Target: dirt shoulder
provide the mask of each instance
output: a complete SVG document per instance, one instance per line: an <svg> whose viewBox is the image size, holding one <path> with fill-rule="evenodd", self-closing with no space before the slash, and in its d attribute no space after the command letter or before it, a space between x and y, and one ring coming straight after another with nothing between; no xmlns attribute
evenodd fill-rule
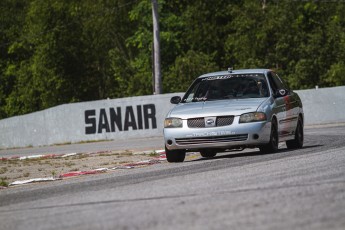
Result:
<svg viewBox="0 0 345 230"><path fill-rule="evenodd" d="M15 158L0 158L0 186L6 187L13 182L26 180L34 178L58 178L67 173L72 172L83 172L103 168L109 169L119 167L124 167L136 163L158 159L159 154L155 152L135 153L128 151L104 151L106 152L90 153L84 153L60 155L44 155L39 157Z"/></svg>

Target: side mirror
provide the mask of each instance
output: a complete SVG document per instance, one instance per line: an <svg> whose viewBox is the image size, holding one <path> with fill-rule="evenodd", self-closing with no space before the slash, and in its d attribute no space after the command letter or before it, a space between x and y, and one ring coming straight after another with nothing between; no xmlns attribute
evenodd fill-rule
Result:
<svg viewBox="0 0 345 230"><path fill-rule="evenodd" d="M276 91L275 96L276 97L283 97L287 95L288 95L289 91L288 93L288 90L284 89L280 89Z"/></svg>
<svg viewBox="0 0 345 230"><path fill-rule="evenodd" d="M171 98L170 101L171 104L179 104L181 101L181 97L179 96L175 96Z"/></svg>

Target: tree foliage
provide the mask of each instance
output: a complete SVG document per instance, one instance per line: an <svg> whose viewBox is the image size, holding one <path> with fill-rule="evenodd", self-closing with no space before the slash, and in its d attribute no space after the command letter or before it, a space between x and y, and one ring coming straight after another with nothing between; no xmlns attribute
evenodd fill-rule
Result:
<svg viewBox="0 0 345 230"><path fill-rule="evenodd" d="M152 79L153 58L152 31L152 9L150 0L60 0L1 0L0 8L0 119L36 111L65 103L152 94L153 90ZM263 1L243 0L230 1L224 0L212 1L192 0L159 0L163 89L165 93L170 92L185 91L194 78L206 72L224 70L231 66L237 68L272 68L277 70L294 89L312 88L316 85L323 87L345 85L345 4L341 1L304 1L270 0Z"/></svg>

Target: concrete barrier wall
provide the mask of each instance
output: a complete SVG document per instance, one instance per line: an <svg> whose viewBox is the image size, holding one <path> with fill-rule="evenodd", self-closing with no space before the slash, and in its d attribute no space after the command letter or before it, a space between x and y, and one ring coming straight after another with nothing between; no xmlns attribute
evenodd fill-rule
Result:
<svg viewBox="0 0 345 230"><path fill-rule="evenodd" d="M74 143L87 141L121 139L159 136L162 135L163 125L163 121L166 114L173 106L169 101L172 96L182 94L166 94L164 95L157 95L95 101L62 105L45 110L21 116L0 120L0 148L6 148L36 146L69 143Z"/></svg>
<svg viewBox="0 0 345 230"><path fill-rule="evenodd" d="M305 120L305 124L308 125L324 124L333 123L341 123L345 122L345 85L340 87L326 88L316 89L302 90L296 91L299 95L303 103L304 108Z"/></svg>
<svg viewBox="0 0 345 230"><path fill-rule="evenodd" d="M174 105L170 105L170 97L177 95L183 95L180 93L170 94L103 100L88 102L68 104L62 105L38 112L33 113L26 115L0 120L0 149L18 147L37 146L68 143L74 143L87 141L121 139L151 137L162 135L163 124L164 118L167 113ZM345 122L345 87L335 87L333 88L316 89L296 91L300 96L303 102L305 115L305 125Z"/></svg>

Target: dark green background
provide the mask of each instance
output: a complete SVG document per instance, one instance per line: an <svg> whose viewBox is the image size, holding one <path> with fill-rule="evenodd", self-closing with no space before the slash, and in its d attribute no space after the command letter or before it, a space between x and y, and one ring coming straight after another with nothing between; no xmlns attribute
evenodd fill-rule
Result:
<svg viewBox="0 0 345 230"><path fill-rule="evenodd" d="M151 0L0 0L0 119L40 110L65 103L152 94L152 13ZM236 69L243 68L271 68L276 70L289 84L292 89L300 89L345 85L345 1L267 0L265 5L261 0L160 0L159 5L163 86L164 93L185 91L193 79L202 73L227 69L230 65Z"/></svg>

